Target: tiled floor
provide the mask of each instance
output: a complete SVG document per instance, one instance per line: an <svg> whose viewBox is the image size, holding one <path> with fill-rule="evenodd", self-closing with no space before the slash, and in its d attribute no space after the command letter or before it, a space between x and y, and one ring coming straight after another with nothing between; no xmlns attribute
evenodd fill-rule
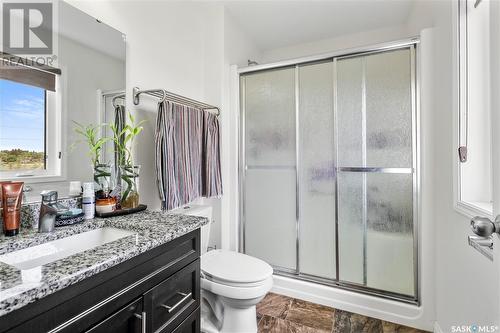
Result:
<svg viewBox="0 0 500 333"><path fill-rule="evenodd" d="M425 332L420 330L344 311L335 309L312 303L276 294L270 293L257 305L258 329L259 333L310 333L314 332L321 333L411 333L420 333Z"/></svg>

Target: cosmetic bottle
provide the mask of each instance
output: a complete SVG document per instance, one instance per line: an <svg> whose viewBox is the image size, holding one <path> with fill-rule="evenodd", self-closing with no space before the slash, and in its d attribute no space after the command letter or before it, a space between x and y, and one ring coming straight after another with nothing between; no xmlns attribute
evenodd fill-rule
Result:
<svg viewBox="0 0 500 333"><path fill-rule="evenodd" d="M11 182L9 183L4 183L1 185L2 197L3 219L3 231L6 236L14 236L18 234L20 225L21 213L20 215L23 194L23 190L24 182Z"/></svg>
<svg viewBox="0 0 500 333"><path fill-rule="evenodd" d="M84 214L84 219L93 219L95 215L95 201L94 184L91 182L84 182L83 185L82 203L82 207Z"/></svg>

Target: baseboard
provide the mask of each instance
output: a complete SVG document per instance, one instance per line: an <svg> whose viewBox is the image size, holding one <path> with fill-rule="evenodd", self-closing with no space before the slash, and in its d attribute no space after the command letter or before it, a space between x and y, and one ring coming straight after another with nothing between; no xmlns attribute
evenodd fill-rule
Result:
<svg viewBox="0 0 500 333"><path fill-rule="evenodd" d="M435 322L434 324L434 328L433 332L436 333L443 333L443 332L438 323L439 322Z"/></svg>

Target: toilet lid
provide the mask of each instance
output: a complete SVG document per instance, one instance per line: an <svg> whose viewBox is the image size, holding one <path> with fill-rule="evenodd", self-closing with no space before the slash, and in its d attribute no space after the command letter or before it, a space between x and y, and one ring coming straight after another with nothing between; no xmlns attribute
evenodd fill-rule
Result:
<svg viewBox="0 0 500 333"><path fill-rule="evenodd" d="M259 259L243 254L232 251L222 250L214 250L206 253L201 257L201 268L203 272L217 279L233 282L242 283L247 283L263 281L271 276L273 272L272 266Z"/></svg>

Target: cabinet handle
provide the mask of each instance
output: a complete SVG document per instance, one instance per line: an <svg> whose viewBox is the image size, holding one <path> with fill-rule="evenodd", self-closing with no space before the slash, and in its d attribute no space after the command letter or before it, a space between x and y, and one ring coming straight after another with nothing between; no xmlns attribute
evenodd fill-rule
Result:
<svg viewBox="0 0 500 333"><path fill-rule="evenodd" d="M191 292L187 294L185 293L179 292L176 294L178 294L184 297L178 302L172 306L169 306L164 304L160 304L160 306L168 310L168 314L172 312L189 298L193 295L192 294Z"/></svg>
<svg viewBox="0 0 500 333"><path fill-rule="evenodd" d="M140 314L134 313L134 316L139 319L141 320L141 331L142 333L146 333L146 312L142 312L142 314Z"/></svg>

